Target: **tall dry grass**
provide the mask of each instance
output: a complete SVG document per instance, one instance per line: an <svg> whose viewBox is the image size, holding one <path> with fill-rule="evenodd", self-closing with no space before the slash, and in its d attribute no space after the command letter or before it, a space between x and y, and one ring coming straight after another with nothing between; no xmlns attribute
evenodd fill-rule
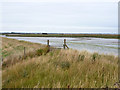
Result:
<svg viewBox="0 0 120 90"><path fill-rule="evenodd" d="M45 45L44 45L33 43L22 41L20 41L13 39L2 38L2 49L1 49L3 57L2 82L2 87L5 88L42 88L46 87L51 88L67 88L68 86L71 88L102 88L106 87L113 88L118 87L114 85L118 80L118 57L111 55L101 55L97 53L90 53L86 51L79 51L70 49L68 50L54 50L48 53L46 50ZM22 47L26 47L26 57L24 58L23 50L24 48Z"/></svg>
<svg viewBox="0 0 120 90"><path fill-rule="evenodd" d="M114 83L118 81L118 57L117 57L110 55L101 55L97 53L90 53L86 51L82 51L80 52L76 50L68 49L70 50L57 50L50 52L45 55L40 56L38 57L28 58L22 62L19 62L3 70L3 79L2 84L3 82L3 87L12 88L22 88L20 87L29 88L42 88L46 87L51 88L67 88L68 86L71 88L103 88L105 87L114 88L118 86L114 86Z"/></svg>

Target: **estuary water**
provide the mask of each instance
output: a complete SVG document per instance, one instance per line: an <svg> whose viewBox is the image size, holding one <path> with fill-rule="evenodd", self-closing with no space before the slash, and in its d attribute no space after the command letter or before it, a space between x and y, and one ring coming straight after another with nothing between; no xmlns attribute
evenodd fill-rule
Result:
<svg viewBox="0 0 120 90"><path fill-rule="evenodd" d="M50 42L50 45L58 48L62 48L63 46L64 39L66 39L66 40L68 47L73 49L80 50L86 50L93 53L93 52L97 52L101 54L107 54L118 55L118 39L113 39L97 38L86 37L76 38L72 38L66 37L68 38L64 37L6 37L9 38L20 40L28 41L36 43L47 44L47 40L51 41Z"/></svg>

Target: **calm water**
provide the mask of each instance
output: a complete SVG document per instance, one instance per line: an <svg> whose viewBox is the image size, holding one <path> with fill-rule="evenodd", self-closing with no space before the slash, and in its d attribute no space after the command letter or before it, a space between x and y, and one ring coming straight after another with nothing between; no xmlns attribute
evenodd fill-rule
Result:
<svg viewBox="0 0 120 90"><path fill-rule="evenodd" d="M90 52L97 52L103 54L101 53L107 54L111 54L118 55L118 39L112 39L96 38L90 38L86 37L78 38L74 38L58 37L8 37L6 38L11 38L19 40L23 40L37 43L47 44L47 40L49 39L50 41L50 45L56 47L63 47L63 42L65 38L67 40L67 44L69 48L71 48L79 50L86 50Z"/></svg>

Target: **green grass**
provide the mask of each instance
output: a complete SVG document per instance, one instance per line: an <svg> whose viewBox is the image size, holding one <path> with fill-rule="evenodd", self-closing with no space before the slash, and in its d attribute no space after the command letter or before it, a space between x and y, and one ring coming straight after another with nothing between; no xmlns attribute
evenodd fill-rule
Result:
<svg viewBox="0 0 120 90"><path fill-rule="evenodd" d="M19 35L17 34L18 35L14 34L10 35L12 34L8 34L5 36L18 37L90 37L103 38L112 38L119 39L120 38L118 34L49 34L45 35L41 34L20 34Z"/></svg>
<svg viewBox="0 0 120 90"><path fill-rule="evenodd" d="M10 55L11 53L12 52L2 51L2 57L4 58Z"/></svg>

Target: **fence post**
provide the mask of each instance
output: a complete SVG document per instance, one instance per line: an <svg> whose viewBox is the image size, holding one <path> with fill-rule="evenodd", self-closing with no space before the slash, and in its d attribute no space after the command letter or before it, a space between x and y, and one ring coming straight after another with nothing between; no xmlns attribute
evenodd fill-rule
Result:
<svg viewBox="0 0 120 90"><path fill-rule="evenodd" d="M66 43L66 39L64 39L63 49L64 48L65 50Z"/></svg>
<svg viewBox="0 0 120 90"><path fill-rule="evenodd" d="M47 43L48 51L50 51L49 39L48 41L47 39Z"/></svg>
<svg viewBox="0 0 120 90"><path fill-rule="evenodd" d="M47 40L47 46L49 46L49 40Z"/></svg>
<svg viewBox="0 0 120 90"><path fill-rule="evenodd" d="M26 55L25 54L25 46L24 49L24 59Z"/></svg>

